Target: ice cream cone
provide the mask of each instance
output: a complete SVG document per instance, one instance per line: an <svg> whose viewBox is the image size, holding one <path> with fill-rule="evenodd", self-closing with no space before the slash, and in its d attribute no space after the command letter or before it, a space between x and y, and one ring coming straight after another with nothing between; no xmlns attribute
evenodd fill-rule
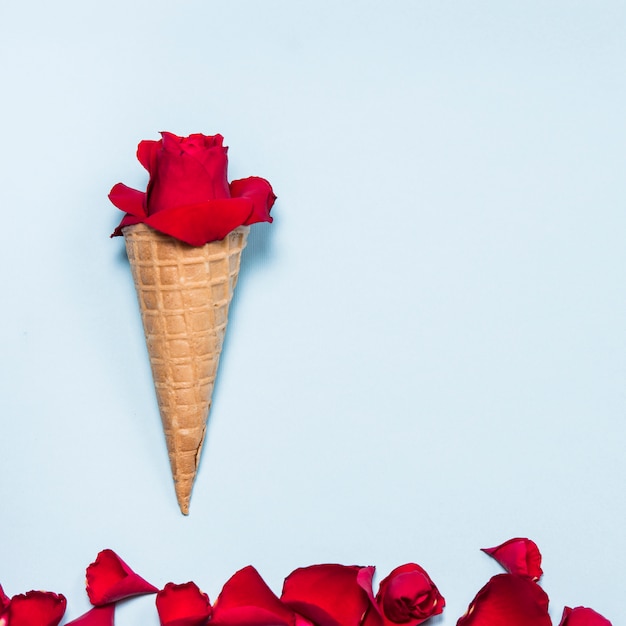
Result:
<svg viewBox="0 0 626 626"><path fill-rule="evenodd" d="M178 501L182 514L188 514L190 497L197 470L207 422L216 375L227 323L229 308L239 271L241 253L246 244L249 226L239 227L221 240L194 247L156 231L141 223L122 229L138 297L153 376Z"/></svg>

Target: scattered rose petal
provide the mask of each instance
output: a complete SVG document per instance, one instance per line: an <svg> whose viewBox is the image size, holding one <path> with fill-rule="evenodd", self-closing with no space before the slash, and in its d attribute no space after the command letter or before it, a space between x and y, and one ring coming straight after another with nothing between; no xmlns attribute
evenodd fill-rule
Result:
<svg viewBox="0 0 626 626"><path fill-rule="evenodd" d="M370 606L370 600L367 593L361 586L358 579L360 572L365 569L375 569L356 566L346 566L334 564L323 564L297 569L285 579L281 599L295 611L308 619L318 626L359 626Z"/></svg>
<svg viewBox="0 0 626 626"><path fill-rule="evenodd" d="M542 558L537 546L532 540L525 538L515 538L509 540L498 546L491 548L485 548L481 550L496 560L505 570L511 574L516 574L530 577L535 581L539 580L543 573L541 567L541 562Z"/></svg>
<svg viewBox="0 0 626 626"><path fill-rule="evenodd" d="M99 606L137 595L157 592L159 590L139 576L112 550L106 549L99 553L94 563L89 565L86 572L87 582L87 593L91 602L95 606Z"/></svg>
<svg viewBox="0 0 626 626"><path fill-rule="evenodd" d="M5 594L3 589L1 585L0 586L0 616L8 606L10 602L10 598Z"/></svg>
<svg viewBox="0 0 626 626"><path fill-rule="evenodd" d="M573 608L565 607L559 626L612 626L610 621L592 609L580 606Z"/></svg>
<svg viewBox="0 0 626 626"><path fill-rule="evenodd" d="M156 598L156 604L161 626L202 626L207 623L212 613L209 597L199 589L195 583L189 582L182 584L167 583L163 590L159 591Z"/></svg>
<svg viewBox="0 0 626 626"><path fill-rule="evenodd" d="M271 590L254 567L249 566L237 572L227 581L214 604L211 624L223 626L295 626L295 613L282 602Z"/></svg>
<svg viewBox="0 0 626 626"><path fill-rule="evenodd" d="M509 574L500 574L492 578L478 593L470 605L466 614L458 620L457 626L551 626L551 622L548 612L548 597L542 589L528 577Z"/></svg>
<svg viewBox="0 0 626 626"><path fill-rule="evenodd" d="M96 607L79 617L65 624L65 626L114 626L114 622L115 604L110 604L99 607Z"/></svg>
<svg viewBox="0 0 626 626"><path fill-rule="evenodd" d="M16 595L12 597L6 613L8 626L58 626L66 610L66 598L62 595L49 592L37 591L30 591L25 594Z"/></svg>
<svg viewBox="0 0 626 626"><path fill-rule="evenodd" d="M394 624L407 624L415 626L442 612L445 606L445 600L425 570L417 564L409 563L394 569L380 584L379 591L376 597L376 601L381 611L385 626L390 626Z"/></svg>

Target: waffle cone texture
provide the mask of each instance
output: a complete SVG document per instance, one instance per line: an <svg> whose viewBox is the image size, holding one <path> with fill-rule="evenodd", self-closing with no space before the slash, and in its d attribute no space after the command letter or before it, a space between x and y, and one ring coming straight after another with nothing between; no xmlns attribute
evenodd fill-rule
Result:
<svg viewBox="0 0 626 626"><path fill-rule="evenodd" d="M158 403L168 451L177 499L182 513L188 515L190 498L203 444L213 390L228 319L228 312L239 271L241 253L246 244L249 226L237 228L222 240L195 247L158 232L143 224L123 228L127 252L137 293Z"/></svg>

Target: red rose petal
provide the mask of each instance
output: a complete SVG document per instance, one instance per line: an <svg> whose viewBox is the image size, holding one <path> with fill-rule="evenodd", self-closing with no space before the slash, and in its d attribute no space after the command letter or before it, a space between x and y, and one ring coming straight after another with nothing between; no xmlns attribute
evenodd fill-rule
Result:
<svg viewBox="0 0 626 626"><path fill-rule="evenodd" d="M229 233L244 223L250 214L252 207L250 200L242 198L239 199L212 200L199 204L174 208L151 215L143 222L154 229L174 237L193 246L201 246L208 242L221 240Z"/></svg>
<svg viewBox="0 0 626 626"><path fill-rule="evenodd" d="M159 591L156 598L156 604L161 626L202 626L207 623L212 613L209 597L199 589L195 583L189 582L182 584L167 583L163 590Z"/></svg>
<svg viewBox="0 0 626 626"><path fill-rule="evenodd" d="M0 586L0 616L3 612L8 606L10 602L10 598L5 594L3 589L1 585Z"/></svg>
<svg viewBox="0 0 626 626"><path fill-rule="evenodd" d="M548 612L548 598L544 591L537 584L527 577L509 574L500 574L492 578L478 593L470 605L466 614L458 620L457 626L551 626L551 622Z"/></svg>
<svg viewBox="0 0 626 626"><path fill-rule="evenodd" d="M276 197L270 184L267 180L257 177L249 177L249 178L232 181L230 184L230 193L233 198L248 198L252 201L253 205L252 213L245 223L247 225L260 222L272 222L273 218L270 215L270 211L276 199Z"/></svg>
<svg viewBox="0 0 626 626"><path fill-rule="evenodd" d="M66 610L66 600L64 595L40 591L31 591L24 594L16 595L11 599L6 616L8 618L7 623L11 626L57 626L60 622Z"/></svg>
<svg viewBox="0 0 626 626"><path fill-rule="evenodd" d="M376 599L382 614L385 625L390 626L394 624L407 624L415 626L442 612L445 606L445 600L425 570L417 564L409 563L394 569L381 583Z"/></svg>
<svg viewBox="0 0 626 626"><path fill-rule="evenodd" d="M227 581L214 605L211 624L229 626L295 626L295 613L279 600L262 578L254 567L249 566L237 572Z"/></svg>
<svg viewBox="0 0 626 626"><path fill-rule="evenodd" d="M65 626L114 626L114 622L115 604L110 604L100 607L96 607L79 617L65 624Z"/></svg>
<svg viewBox="0 0 626 626"><path fill-rule="evenodd" d="M481 550L496 560L507 572L524 576L529 576L535 581L539 580L543 573L541 567L541 562L542 558L537 546L532 540L525 538L515 538L509 540L498 546Z"/></svg>
<svg viewBox="0 0 626 626"><path fill-rule="evenodd" d="M358 581L358 574L364 569L375 569L356 566L347 566L332 564L312 566L295 570L285 580L281 600L294 610L313 622L318 626L359 626L370 606L370 599Z"/></svg>
<svg viewBox="0 0 626 626"><path fill-rule="evenodd" d="M137 150L137 158L146 170L151 174L155 171L156 167L155 165L157 157L157 153L161 150L162 142L161 140L142 140L139 144Z"/></svg>
<svg viewBox="0 0 626 626"><path fill-rule="evenodd" d="M134 189L127 186L122 183L117 183L111 190L108 197L115 206L125 212L135 216L143 218L147 216L145 205L146 193Z"/></svg>
<svg viewBox="0 0 626 626"><path fill-rule="evenodd" d="M565 607L563 613L559 626L612 626L610 621L592 609L580 606L573 608Z"/></svg>
<svg viewBox="0 0 626 626"><path fill-rule="evenodd" d="M95 607L133 596L157 592L159 590L139 576L112 550L106 549L98 554L95 562L89 565L86 572L87 582L87 593L91 602Z"/></svg>

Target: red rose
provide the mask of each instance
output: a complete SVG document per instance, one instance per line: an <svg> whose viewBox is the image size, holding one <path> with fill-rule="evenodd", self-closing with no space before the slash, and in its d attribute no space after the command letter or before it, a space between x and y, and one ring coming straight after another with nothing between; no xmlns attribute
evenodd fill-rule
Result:
<svg viewBox="0 0 626 626"><path fill-rule="evenodd" d="M163 131L161 141L148 140L140 142L137 152L138 159L151 176L145 193L117 183L108 195L114 205L127 213L112 236L121 235L123 227L141 223L195 246L222 239L230 232L240 226L264 221L271 222L270 210L276 198L268 181L261 178L252 177L227 183L227 148L222 145L222 135L208 136L194 133L188 137L180 137Z"/></svg>
<svg viewBox="0 0 626 626"><path fill-rule="evenodd" d="M415 626L442 612L445 605L445 600L425 570L417 564L408 563L393 570L385 579L381 581L376 599L377 604L382 615L385 626L391 626L395 624L407 624Z"/></svg>

